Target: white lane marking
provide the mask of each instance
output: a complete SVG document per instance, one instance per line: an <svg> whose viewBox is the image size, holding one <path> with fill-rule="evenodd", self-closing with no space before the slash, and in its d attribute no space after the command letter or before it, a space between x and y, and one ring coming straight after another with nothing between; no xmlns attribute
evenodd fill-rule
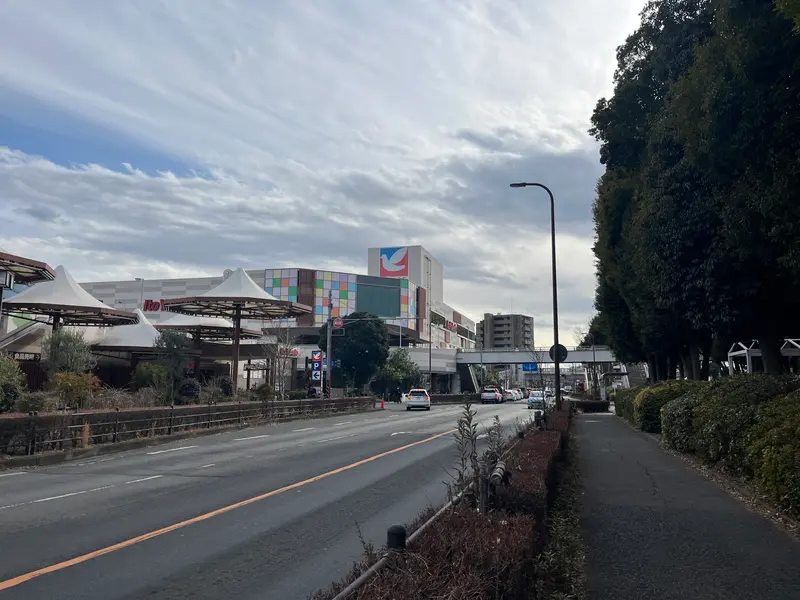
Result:
<svg viewBox="0 0 800 600"><path fill-rule="evenodd" d="M38 503L75 496L102 490L109 489L116 486L114 485L108 485L86 490L64 494L56 496L39 499L23 504L34 503Z"/></svg>
<svg viewBox="0 0 800 600"><path fill-rule="evenodd" d="M322 443L346 438L351 436L340 436L336 437L330 438L319 440L315 443Z"/></svg>
<svg viewBox="0 0 800 600"><path fill-rule="evenodd" d="M215 463L211 463L211 464L204 465L199 467L199 469L203 469L215 466Z"/></svg>
<svg viewBox="0 0 800 600"><path fill-rule="evenodd" d="M0 478L4 477L8 477L22 475L27 473L23 471L19 471L21 472L16 472L6 473L0 474Z"/></svg>
<svg viewBox="0 0 800 600"><path fill-rule="evenodd" d="M242 441L256 439L264 438L269 437L270 434L264 434L262 435L258 435L234 439L233 441Z"/></svg>
<svg viewBox="0 0 800 600"><path fill-rule="evenodd" d="M304 428L293 430L293 432L299 432L310 431L316 429L316 427L310 427L308 428Z"/></svg>
<svg viewBox="0 0 800 600"><path fill-rule="evenodd" d="M401 432L394 432L390 435L393 436L402 434L406 434L410 432L399 431Z"/></svg>
<svg viewBox="0 0 800 600"><path fill-rule="evenodd" d="M247 455L245 458L247 459L252 458L255 456L251 454L252 455Z"/></svg>
<svg viewBox="0 0 800 600"><path fill-rule="evenodd" d="M151 452L148 452L147 455L156 455L160 454L165 453L184 450L198 447L196 444L191 446L187 446L169 449Z"/></svg>
<svg viewBox="0 0 800 600"><path fill-rule="evenodd" d="M125 482L125 484L131 484L146 481L155 479L163 477L163 475L153 475L155 476L151 476L143 478L133 480Z"/></svg>
<svg viewBox="0 0 800 600"><path fill-rule="evenodd" d="M400 416L398 415L390 415L389 418L394 418Z"/></svg>
<svg viewBox="0 0 800 600"><path fill-rule="evenodd" d="M345 421L347 422L342 422L333 424L332 426L337 427L335 426L340 426L352 423L352 421Z"/></svg>
<svg viewBox="0 0 800 600"><path fill-rule="evenodd" d="M116 459L116 457L111 457L113 458L108 458L100 460L99 462L102 463L111 461Z"/></svg>

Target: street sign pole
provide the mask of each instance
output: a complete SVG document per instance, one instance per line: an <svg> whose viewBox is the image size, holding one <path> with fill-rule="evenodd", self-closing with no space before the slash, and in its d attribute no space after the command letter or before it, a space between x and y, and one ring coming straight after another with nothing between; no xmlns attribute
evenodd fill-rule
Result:
<svg viewBox="0 0 800 600"><path fill-rule="evenodd" d="M326 344L327 354L327 366L326 373L327 387L329 395L332 399L332 366L333 362L332 343L332 334L333 322L332 309L333 305L332 298L332 291L330 291L328 301L328 313L327 340Z"/></svg>

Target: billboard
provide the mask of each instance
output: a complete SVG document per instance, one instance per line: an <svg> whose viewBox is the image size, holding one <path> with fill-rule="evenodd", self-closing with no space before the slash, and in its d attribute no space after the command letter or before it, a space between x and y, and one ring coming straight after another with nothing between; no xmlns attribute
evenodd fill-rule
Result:
<svg viewBox="0 0 800 600"><path fill-rule="evenodd" d="M409 266L408 247L393 247L391 248L379 248L379 277L409 277Z"/></svg>

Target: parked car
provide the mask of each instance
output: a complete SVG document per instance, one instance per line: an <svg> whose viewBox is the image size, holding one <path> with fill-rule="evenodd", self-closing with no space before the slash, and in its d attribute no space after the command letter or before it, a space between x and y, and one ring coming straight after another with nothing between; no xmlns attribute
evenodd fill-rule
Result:
<svg viewBox="0 0 800 600"><path fill-rule="evenodd" d="M501 403L503 400L503 396L498 388L494 387L485 387L481 393L481 404L490 403Z"/></svg>
<svg viewBox="0 0 800 600"><path fill-rule="evenodd" d="M430 396L426 389L412 389L408 394L406 404L406 410L409 411L413 408L422 408L429 411L431 408L431 403Z"/></svg>

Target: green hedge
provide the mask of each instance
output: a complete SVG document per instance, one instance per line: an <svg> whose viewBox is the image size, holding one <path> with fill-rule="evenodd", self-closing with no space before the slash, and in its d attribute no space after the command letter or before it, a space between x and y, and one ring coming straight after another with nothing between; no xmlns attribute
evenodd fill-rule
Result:
<svg viewBox="0 0 800 600"><path fill-rule="evenodd" d="M706 382L687 380L677 380L664 382L654 386L643 389L635 397L633 401L633 422L636 427L646 432L661 433L661 408L670 401L675 399L687 393L708 385Z"/></svg>
<svg viewBox="0 0 800 600"><path fill-rule="evenodd" d="M795 391L785 396L774 399L767 403L758 411L757 422L749 436L748 461L752 467L758 482L770 496L796 514L800 514L800 392Z"/></svg>
<svg viewBox="0 0 800 600"><path fill-rule="evenodd" d="M661 409L661 439L663 444L680 452L689 453L694 452L693 440L692 419L693 410L698 403L698 390L693 390L666 403Z"/></svg>
<svg viewBox="0 0 800 600"><path fill-rule="evenodd" d="M762 374L743 374L720 379L698 392L698 402L692 412L692 445L700 458L711 463L721 462L726 467L735 472L752 475L754 470L749 458L748 447L752 440L752 431L758 420L759 410L764 403L779 396L783 396L799 388L800 382L795 378Z"/></svg>
<svg viewBox="0 0 800 600"><path fill-rule="evenodd" d="M636 388L620 389L616 391L614 396L615 410L616 415L632 423L634 419L633 412L633 401L636 396L643 388L641 386Z"/></svg>

